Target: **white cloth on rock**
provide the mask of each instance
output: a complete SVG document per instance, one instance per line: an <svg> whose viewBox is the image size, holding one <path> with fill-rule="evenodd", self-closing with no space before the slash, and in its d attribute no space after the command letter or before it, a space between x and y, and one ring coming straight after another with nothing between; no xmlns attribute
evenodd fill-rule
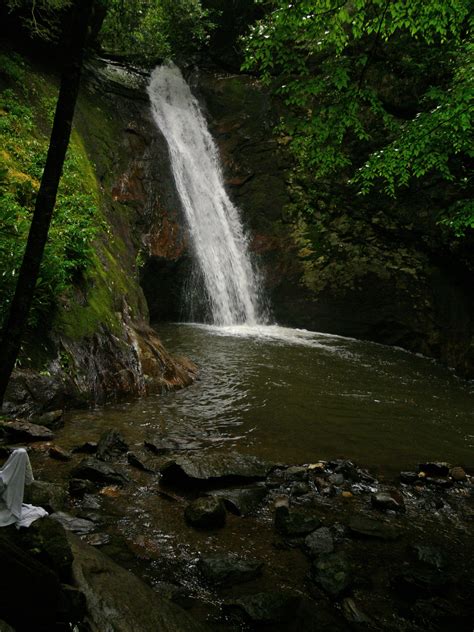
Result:
<svg viewBox="0 0 474 632"><path fill-rule="evenodd" d="M31 466L27 451L23 448L19 448L14 450L4 465L0 470L0 528L13 524L17 527L28 527L34 521L49 514L43 508L23 503L24 491L25 484L29 484L34 480Z"/></svg>

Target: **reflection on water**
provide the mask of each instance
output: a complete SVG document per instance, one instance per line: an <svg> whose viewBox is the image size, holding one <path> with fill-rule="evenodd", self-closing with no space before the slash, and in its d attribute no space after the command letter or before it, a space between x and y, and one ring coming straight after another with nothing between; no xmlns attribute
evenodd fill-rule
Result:
<svg viewBox="0 0 474 632"><path fill-rule="evenodd" d="M425 459L440 459L466 465L472 463L474 393L472 385L459 380L448 371L429 360L400 350L341 337L273 326L216 327L190 324L160 325L157 329L166 347L172 352L190 357L201 367L198 382L184 390L85 413L72 414L67 440L71 444L110 427L119 429L132 445L140 445L146 437L171 439L187 449L236 448L274 461L298 463L337 457L352 458L362 465L391 473L410 467Z"/></svg>

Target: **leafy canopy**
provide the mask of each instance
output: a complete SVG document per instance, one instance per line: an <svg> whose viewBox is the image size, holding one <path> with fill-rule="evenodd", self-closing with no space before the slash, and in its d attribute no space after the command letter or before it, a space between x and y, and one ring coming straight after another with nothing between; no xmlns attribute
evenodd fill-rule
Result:
<svg viewBox="0 0 474 632"><path fill-rule="evenodd" d="M101 44L107 52L123 55L143 61L153 61L157 59L189 54L200 48L207 40L209 31L212 27L207 11L202 8L200 0L127 0L107 0L107 12L101 31Z"/></svg>
<svg viewBox="0 0 474 632"><path fill-rule="evenodd" d="M474 52L472 37L474 22L471 0L320 0L316 2L309 0L256 0L267 8L266 17L255 24L245 42L245 69L259 72L264 82L275 87L289 107L279 129L283 141L289 143L302 170L311 171L316 177L325 178L341 172L363 195L375 187L392 196L414 179L432 175L454 182L462 194L449 220L458 231L467 225L474 226L474 210L467 200L467 189L470 184L466 163L473 155L472 132L472 112Z"/></svg>

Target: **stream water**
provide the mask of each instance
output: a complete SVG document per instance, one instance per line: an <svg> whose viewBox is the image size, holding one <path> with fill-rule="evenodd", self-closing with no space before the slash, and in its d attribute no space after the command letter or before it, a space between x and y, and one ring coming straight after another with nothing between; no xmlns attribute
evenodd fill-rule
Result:
<svg viewBox="0 0 474 632"><path fill-rule="evenodd" d="M425 460L444 460L465 465L473 465L474 429L474 387L432 361L401 350L363 341L273 326L250 326L220 327L185 324L160 324L157 329L165 345L171 352L188 356L200 366L199 378L195 384L183 390L86 412L72 413L63 441L70 447L84 440L96 438L100 432L112 427L122 432L131 446L140 445L147 436L172 440L192 450L235 449L277 462L300 463L335 457L348 458L389 476Z"/></svg>

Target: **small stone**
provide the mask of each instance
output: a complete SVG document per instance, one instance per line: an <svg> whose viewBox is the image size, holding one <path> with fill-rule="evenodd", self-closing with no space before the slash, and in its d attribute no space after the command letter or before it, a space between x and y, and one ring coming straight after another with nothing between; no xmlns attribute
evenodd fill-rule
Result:
<svg viewBox="0 0 474 632"><path fill-rule="evenodd" d="M308 484L303 482L296 482L291 485L290 492L292 496L297 497L302 496L306 494L310 491L310 488Z"/></svg>
<svg viewBox="0 0 474 632"><path fill-rule="evenodd" d="M327 527L322 527L309 534L305 539L305 546L311 558L315 558L324 553L332 553L334 550L334 541L330 531Z"/></svg>
<svg viewBox="0 0 474 632"><path fill-rule="evenodd" d="M237 488L226 490L219 490L211 494L222 499L227 510L236 515L241 516L246 516L255 512L261 504L267 493L267 486L253 486L244 488Z"/></svg>
<svg viewBox="0 0 474 632"><path fill-rule="evenodd" d="M110 535L103 533L89 533L84 539L90 546L99 547L106 545L110 543L111 539Z"/></svg>
<svg viewBox="0 0 474 632"><path fill-rule="evenodd" d="M209 529L220 528L224 526L226 521L226 513L222 499L211 496L209 497L201 497L191 502L185 509L185 518L187 523L196 528L201 529Z"/></svg>
<svg viewBox="0 0 474 632"><path fill-rule="evenodd" d="M353 493L349 491L343 491L341 494L342 497L345 498L351 498L353 497Z"/></svg>
<svg viewBox="0 0 474 632"><path fill-rule="evenodd" d="M311 471L317 470L322 471L325 469L325 465L323 462L319 462L317 463L309 464L307 469Z"/></svg>
<svg viewBox="0 0 474 632"><path fill-rule="evenodd" d="M58 446L54 445L50 447L48 452L50 457L56 460L66 462L71 460L71 455L69 452Z"/></svg>
<svg viewBox="0 0 474 632"><path fill-rule="evenodd" d="M467 477L466 473L462 467L458 466L456 466L451 469L449 473L453 480L457 482L464 481L468 478Z"/></svg>
<svg viewBox="0 0 474 632"><path fill-rule="evenodd" d="M287 468L284 472L284 476L285 480L292 480L301 481L307 479L307 468L302 466L292 466Z"/></svg>
<svg viewBox="0 0 474 632"><path fill-rule="evenodd" d="M337 472L332 474L328 477L328 481L332 484L336 486L341 486L344 482L344 477L342 473Z"/></svg>
<svg viewBox="0 0 474 632"><path fill-rule="evenodd" d="M365 615L357 606L355 602L352 598L345 598L342 602L342 611L344 616L348 622L356 624L370 624L371 622L370 618Z"/></svg>
<svg viewBox="0 0 474 632"><path fill-rule="evenodd" d="M374 508L384 511L390 510L400 512L404 512L405 508L403 498L398 494L396 498L392 493L382 492L371 495L371 503Z"/></svg>
<svg viewBox="0 0 474 632"><path fill-rule="evenodd" d="M424 480L427 485L435 486L441 488L447 488L452 487L453 483L452 479L445 477L426 476Z"/></svg>

